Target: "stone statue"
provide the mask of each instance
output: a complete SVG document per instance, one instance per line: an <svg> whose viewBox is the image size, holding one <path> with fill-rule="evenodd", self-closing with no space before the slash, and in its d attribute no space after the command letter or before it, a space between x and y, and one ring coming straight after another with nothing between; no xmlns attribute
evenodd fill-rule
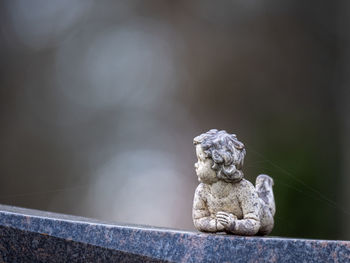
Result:
<svg viewBox="0 0 350 263"><path fill-rule="evenodd" d="M274 223L275 205L274 197L272 188L274 180L270 177L262 174L257 177L255 186L245 179L242 171L244 159L246 153L244 144L237 139L236 135L230 134L223 130L213 129L194 138L194 143L198 160L195 164L196 173L200 183L195 192L193 207L193 219L194 225L199 231L208 232L224 232L239 235L267 235L272 231Z"/></svg>

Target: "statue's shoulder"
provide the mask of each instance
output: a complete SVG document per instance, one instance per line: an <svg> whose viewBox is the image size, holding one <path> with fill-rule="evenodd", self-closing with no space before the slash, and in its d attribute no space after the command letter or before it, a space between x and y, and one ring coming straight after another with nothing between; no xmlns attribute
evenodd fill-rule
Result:
<svg viewBox="0 0 350 263"><path fill-rule="evenodd" d="M243 178L243 179L236 183L235 182L235 187L239 188L240 189L244 192L248 192L255 191L255 188L253 184L249 181Z"/></svg>
<svg viewBox="0 0 350 263"><path fill-rule="evenodd" d="M202 183L201 183L197 186L196 190L196 194L203 194L207 193L210 189L209 190L209 185Z"/></svg>

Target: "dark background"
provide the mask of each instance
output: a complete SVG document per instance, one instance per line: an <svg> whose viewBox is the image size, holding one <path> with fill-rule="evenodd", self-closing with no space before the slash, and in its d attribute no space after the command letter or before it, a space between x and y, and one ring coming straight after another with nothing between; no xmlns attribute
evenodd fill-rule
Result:
<svg viewBox="0 0 350 263"><path fill-rule="evenodd" d="M0 203L123 222L145 224L193 230L191 215L193 193L197 183L193 165L196 159L192 139L211 128L224 129L236 135L246 145L247 153L244 171L247 178L254 182L258 173L267 173L274 178L277 207L276 226L271 235L331 239L350 239L349 156L350 152L349 83L350 55L349 6L348 1L196 1L125 1L13 0L0 2Z"/></svg>

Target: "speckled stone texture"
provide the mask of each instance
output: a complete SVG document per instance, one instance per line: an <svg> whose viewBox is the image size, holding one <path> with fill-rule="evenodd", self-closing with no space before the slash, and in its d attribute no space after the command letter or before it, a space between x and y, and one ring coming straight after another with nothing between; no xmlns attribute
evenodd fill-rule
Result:
<svg viewBox="0 0 350 263"><path fill-rule="evenodd" d="M230 134L223 130L212 129L207 132L200 135L194 138L193 142L196 148L196 154L198 161L194 164L199 183L194 195L192 214L193 222L196 229L203 232L224 232L237 235L248 236L257 235L261 236L270 234L274 226L274 217L276 209L273 191L273 179L269 176L264 174L258 175L255 188L252 183L244 179L243 168L244 159L246 152L244 144L238 140L236 134Z"/></svg>
<svg viewBox="0 0 350 263"><path fill-rule="evenodd" d="M0 205L0 262L168 262L281 262L350 262L350 241L334 241L255 237L244 237L228 235L209 234L148 227L120 225L79 217L70 216Z"/></svg>

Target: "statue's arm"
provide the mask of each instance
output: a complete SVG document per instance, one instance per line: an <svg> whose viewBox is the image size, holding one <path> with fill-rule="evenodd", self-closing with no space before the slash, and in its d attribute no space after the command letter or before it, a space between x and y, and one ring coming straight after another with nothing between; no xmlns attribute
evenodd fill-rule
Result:
<svg viewBox="0 0 350 263"><path fill-rule="evenodd" d="M260 225L260 220L259 215L260 205L258 197L254 187L249 183L242 188L238 196L241 207L243 214L243 218L239 220L235 220L235 221L231 226L229 230L231 233L239 235L255 235L259 231Z"/></svg>
<svg viewBox="0 0 350 263"><path fill-rule="evenodd" d="M217 226L217 220L214 218L210 217L210 211L209 213L206 203L205 194L205 189L201 183L196 189L194 198L192 215L195 228L199 230L199 231L210 232L214 232L218 231Z"/></svg>
<svg viewBox="0 0 350 263"><path fill-rule="evenodd" d="M259 218L260 204L259 199L254 187L249 181L244 182L236 189L238 202L240 204L243 215L243 219L238 219L233 215L229 213L222 211L218 212L216 216L217 216L219 222L225 227L225 231L235 234L240 235L255 235L259 231L260 225L260 216Z"/></svg>
<svg viewBox="0 0 350 263"><path fill-rule="evenodd" d="M238 220L235 221L235 225L234 223L230 228L229 232L239 235L256 235L259 230L260 226L260 220L257 218L250 215L246 216L245 215L244 219Z"/></svg>

